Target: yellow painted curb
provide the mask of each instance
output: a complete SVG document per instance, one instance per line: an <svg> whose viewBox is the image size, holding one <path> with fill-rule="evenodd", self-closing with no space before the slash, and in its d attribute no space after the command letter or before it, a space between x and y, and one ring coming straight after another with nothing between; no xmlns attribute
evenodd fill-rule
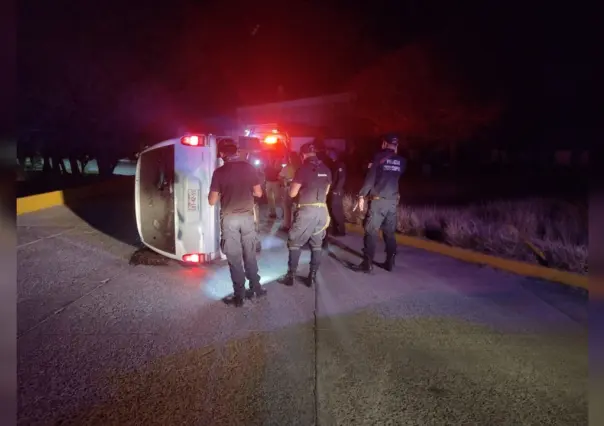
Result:
<svg viewBox="0 0 604 426"><path fill-rule="evenodd" d="M55 191L47 193L41 194L18 198L16 206L17 215L33 212L39 210L64 204L64 196L63 191Z"/></svg>
<svg viewBox="0 0 604 426"><path fill-rule="evenodd" d="M94 197L116 193L129 187L125 182L129 177L125 179L117 178L118 179L98 183L86 186L73 188L57 191L17 198L16 203L16 214L20 215L37 211L65 204L67 198L69 203L76 202Z"/></svg>
<svg viewBox="0 0 604 426"><path fill-rule="evenodd" d="M555 269L513 260L506 259L469 250L450 246L443 244L418 238L396 234L397 244L409 246L452 257L463 261L485 265L510 272L520 275L555 282L582 289L589 290L589 280L587 276ZM347 224L347 229L352 232L363 234L364 231L362 226L354 224Z"/></svg>

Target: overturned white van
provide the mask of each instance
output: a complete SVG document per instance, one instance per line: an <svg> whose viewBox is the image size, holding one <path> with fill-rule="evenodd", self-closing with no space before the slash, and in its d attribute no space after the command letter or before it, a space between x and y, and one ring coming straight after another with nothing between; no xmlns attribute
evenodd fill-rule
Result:
<svg viewBox="0 0 604 426"><path fill-rule="evenodd" d="M189 134L180 138L164 141L142 151L139 156L136 169L135 186L135 209L137 228L142 242L153 251L172 259L187 263L206 263L221 257L220 240L219 206L209 206L207 198L213 172L221 163L217 155L217 139L215 135Z"/></svg>

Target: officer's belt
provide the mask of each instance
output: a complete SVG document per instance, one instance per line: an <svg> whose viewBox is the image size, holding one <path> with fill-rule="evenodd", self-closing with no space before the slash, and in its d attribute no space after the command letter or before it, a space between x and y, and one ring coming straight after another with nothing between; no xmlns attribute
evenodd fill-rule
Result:
<svg viewBox="0 0 604 426"><path fill-rule="evenodd" d="M300 203L296 205L297 208L304 207L327 207L327 204L323 202L317 202L313 203Z"/></svg>
<svg viewBox="0 0 604 426"><path fill-rule="evenodd" d="M320 207L328 209L327 208L327 204L322 202L317 202L313 203L300 203L296 205L296 208L307 207ZM322 232L329 227L331 220L329 213L328 212L327 217L326 225L317 232L312 235L314 235L318 234Z"/></svg>

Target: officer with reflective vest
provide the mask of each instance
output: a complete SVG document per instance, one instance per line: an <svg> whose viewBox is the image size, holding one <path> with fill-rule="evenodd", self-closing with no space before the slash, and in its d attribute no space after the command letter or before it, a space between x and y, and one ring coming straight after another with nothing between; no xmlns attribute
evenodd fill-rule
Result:
<svg viewBox="0 0 604 426"><path fill-rule="evenodd" d="M289 231L288 246L289 251L288 270L283 283L290 286L294 284L296 271L298 267L302 247L308 242L311 249L310 269L307 283L309 287L316 283L316 276L321 260L322 246L330 220L326 203L326 199L332 181L330 169L316 157L315 147L313 143L307 143L302 146L300 150L303 163L296 172L289 189L289 196L293 199L297 198L296 209L292 226Z"/></svg>
<svg viewBox="0 0 604 426"><path fill-rule="evenodd" d="M386 135L382 142L382 149L376 154L371 162L363 185L358 195L358 201L355 207L363 212L366 196L369 202L368 212L365 219L364 254L362 263L354 268L359 271L371 272L376 248L376 242L381 228L386 246L386 261L383 266L390 272L394 266L397 246L395 236L397 220L397 210L399 199L399 181L406 168L406 160L397 154L399 139L394 135Z"/></svg>

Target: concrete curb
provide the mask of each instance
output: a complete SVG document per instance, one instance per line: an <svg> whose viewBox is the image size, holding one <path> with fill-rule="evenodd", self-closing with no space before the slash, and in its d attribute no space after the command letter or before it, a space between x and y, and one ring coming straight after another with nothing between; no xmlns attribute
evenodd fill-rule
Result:
<svg viewBox="0 0 604 426"><path fill-rule="evenodd" d="M589 281L588 276L559 270L555 269L513 260L506 259L469 250L450 246L443 244L418 238L397 234L397 243L455 258L463 261L485 265L510 272L519 275L560 283L565 285L584 289L589 291ZM348 231L363 235L364 231L362 226L354 224L346 224Z"/></svg>
<svg viewBox="0 0 604 426"><path fill-rule="evenodd" d="M17 216L61 205L76 203L80 202L84 200L100 196L118 195L132 189L134 184L134 176L117 176L113 179L85 186L67 189L17 198L16 203L16 212Z"/></svg>

